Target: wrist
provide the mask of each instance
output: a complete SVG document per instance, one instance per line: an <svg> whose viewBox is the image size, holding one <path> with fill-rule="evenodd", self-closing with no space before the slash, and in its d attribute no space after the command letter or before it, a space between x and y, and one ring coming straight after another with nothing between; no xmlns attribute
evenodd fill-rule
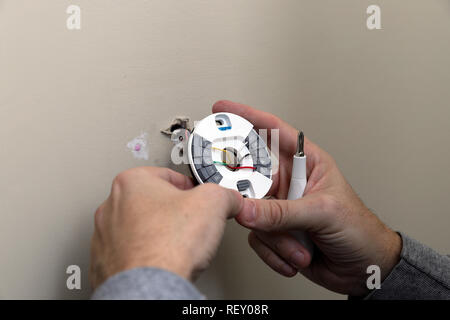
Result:
<svg viewBox="0 0 450 320"><path fill-rule="evenodd" d="M387 237L384 253L384 258L380 266L381 272L381 280L383 281L390 274L392 270L399 262L401 258L402 244L402 240L400 235L396 232L388 228Z"/></svg>
<svg viewBox="0 0 450 320"><path fill-rule="evenodd" d="M379 238L379 253L375 259L370 263L377 266L380 268L380 283L382 284L385 279L386 279L393 269L400 261L400 256L402 248L402 241L400 235L386 226L385 229L384 235ZM357 296L366 296L371 291L367 286L366 280L367 281L369 274L366 273L364 276L364 290Z"/></svg>
<svg viewBox="0 0 450 320"><path fill-rule="evenodd" d="M167 257L163 257L157 258L155 257L150 259L139 259L128 261L127 265L126 265L125 269L132 269L140 267L147 267L156 268L168 271L173 273L189 281L193 281L193 270L190 266L186 261L179 261L176 259L167 259Z"/></svg>
<svg viewBox="0 0 450 320"><path fill-rule="evenodd" d="M402 244L402 240L400 235L386 226L384 226L384 230L380 230L376 243L378 244L370 250L374 253L371 260L370 258L360 271L361 273L353 288L349 293L350 296L357 297L364 297L372 291L368 288L367 281L370 274L367 273L367 267L374 265L380 267L380 281L381 285L383 282L389 275L393 269L399 262L401 258Z"/></svg>

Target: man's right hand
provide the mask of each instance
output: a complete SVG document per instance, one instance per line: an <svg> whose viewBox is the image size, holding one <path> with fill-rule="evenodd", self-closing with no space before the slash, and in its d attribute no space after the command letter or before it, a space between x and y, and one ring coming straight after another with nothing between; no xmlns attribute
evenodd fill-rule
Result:
<svg viewBox="0 0 450 320"><path fill-rule="evenodd" d="M379 265L383 280L398 262L402 245L400 236L380 221L363 203L345 179L331 156L307 139L305 141L305 152L307 159L308 182L304 197L298 200L281 200L287 197L292 167L292 159L296 148L297 130L273 115L252 108L248 106L228 101L219 101L213 107L213 112L229 112L242 116L254 124L257 129L280 129L280 139L279 172L273 177L274 181L270 194L277 200L261 200L245 199L246 203L237 219L240 224L252 230L249 235L249 243L263 261L279 273L286 276L294 276L298 271L319 285L339 293L360 296L367 294L366 280L368 276L365 271L369 265ZM312 258L308 251L297 242L288 232L293 230L302 230L307 232L317 248Z"/></svg>

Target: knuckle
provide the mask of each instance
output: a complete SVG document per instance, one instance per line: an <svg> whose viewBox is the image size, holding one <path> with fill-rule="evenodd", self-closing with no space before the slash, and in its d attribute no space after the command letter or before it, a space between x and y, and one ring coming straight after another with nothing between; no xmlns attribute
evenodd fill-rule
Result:
<svg viewBox="0 0 450 320"><path fill-rule="evenodd" d="M279 237L279 238L275 240L274 245L275 249L279 252L282 253L286 253L286 241L281 237Z"/></svg>
<svg viewBox="0 0 450 320"><path fill-rule="evenodd" d="M101 205L95 212L94 217L94 225L96 230L100 230L101 226L101 217L103 210Z"/></svg>
<svg viewBox="0 0 450 320"><path fill-rule="evenodd" d="M120 173L114 178L113 183L113 187L116 188L120 188L126 186L132 178L134 169L130 169Z"/></svg>
<svg viewBox="0 0 450 320"><path fill-rule="evenodd" d="M285 218L285 211L284 206L282 206L280 202L276 201L270 201L268 206L264 213L268 226L266 227L276 227L274 228L280 227L284 224Z"/></svg>
<svg viewBox="0 0 450 320"><path fill-rule="evenodd" d="M212 183L206 183L199 187L199 188L204 194L207 197L215 200L220 199L220 200L225 198L227 194L227 191L222 187L216 184Z"/></svg>
<svg viewBox="0 0 450 320"><path fill-rule="evenodd" d="M272 265L273 266L277 264L274 256L270 250L266 250L260 254L263 256L261 257L263 261L265 261L268 265Z"/></svg>
<svg viewBox="0 0 450 320"><path fill-rule="evenodd" d="M276 241L274 245L276 249L280 254L282 256L287 259L289 259L297 250L291 243L289 239L285 237L280 236Z"/></svg>
<svg viewBox="0 0 450 320"><path fill-rule="evenodd" d="M210 214L211 208L220 207L221 203L219 202L222 197L222 192L224 192L220 186L210 183L206 183L196 187L191 191L180 193L180 196L183 196L183 200L182 202L184 208L197 208L197 214Z"/></svg>
<svg viewBox="0 0 450 320"><path fill-rule="evenodd" d="M122 188L127 186L134 181L137 177L143 177L141 176L146 175L150 174L156 170L156 168L144 167L138 167L130 169L124 171L120 173L114 178L113 183L113 188Z"/></svg>

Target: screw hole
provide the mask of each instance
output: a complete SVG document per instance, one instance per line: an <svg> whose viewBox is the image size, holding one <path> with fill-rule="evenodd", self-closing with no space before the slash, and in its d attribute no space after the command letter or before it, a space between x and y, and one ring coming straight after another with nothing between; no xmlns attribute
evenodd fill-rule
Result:
<svg viewBox="0 0 450 320"><path fill-rule="evenodd" d="M173 132L178 129L183 128L180 124L176 123L178 124L175 124L171 125L170 130L170 132Z"/></svg>

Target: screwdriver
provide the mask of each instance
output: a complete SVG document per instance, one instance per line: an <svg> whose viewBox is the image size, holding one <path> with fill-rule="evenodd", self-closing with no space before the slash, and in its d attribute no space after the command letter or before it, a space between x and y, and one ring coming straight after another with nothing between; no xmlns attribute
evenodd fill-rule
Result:
<svg viewBox="0 0 450 320"><path fill-rule="evenodd" d="M306 161L306 156L304 153L304 135L301 130L298 135L297 145L297 149L295 154L293 158L293 163L292 172L289 190L288 195L288 200L296 200L302 198L307 184ZM309 238L304 231L296 230L289 233L306 248L312 257L314 248L312 241Z"/></svg>

